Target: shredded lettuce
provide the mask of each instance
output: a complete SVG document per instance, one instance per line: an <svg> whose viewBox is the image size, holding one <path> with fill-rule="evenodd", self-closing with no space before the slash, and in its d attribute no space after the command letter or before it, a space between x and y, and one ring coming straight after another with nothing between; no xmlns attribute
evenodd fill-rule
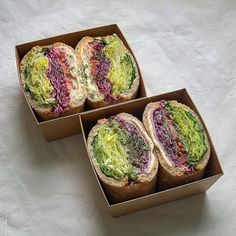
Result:
<svg viewBox="0 0 236 236"><path fill-rule="evenodd" d="M55 104L55 99L51 97L51 95L53 91L53 87L50 82L46 75L46 71L47 71L49 67L49 63L48 58L44 55L43 51L41 52L31 52L28 56L26 63L26 66L24 71L25 89L30 93L33 98L39 105L48 104Z"/></svg>
<svg viewBox="0 0 236 236"><path fill-rule="evenodd" d="M127 176L129 181L137 180L136 179L139 173L144 173L148 165L149 161L150 148L144 139L140 134L136 126L132 123L117 116L113 116L108 119L108 122L100 126L97 134L94 138L92 143L94 156L100 168L105 175L116 179L121 180Z"/></svg>
<svg viewBox="0 0 236 236"><path fill-rule="evenodd" d="M189 111L185 111L183 108L174 106L174 105L169 102L168 101L165 107L173 120L177 130L180 137L181 142L183 143L184 147L187 152L187 160L190 165L196 165L201 159L207 150L207 146L205 140L204 132L203 128L198 121L196 117L193 113Z"/></svg>
<svg viewBox="0 0 236 236"><path fill-rule="evenodd" d="M130 89L132 85L135 78L135 68L133 64L130 56L127 52L122 42L118 37L117 35L114 35L110 37L104 37L103 36L102 41L106 43L106 46L104 48L104 53L107 58L112 62L111 65L107 78L112 84L112 95L117 96L124 91Z"/></svg>
<svg viewBox="0 0 236 236"><path fill-rule="evenodd" d="M118 123L114 120L110 120L108 124L103 124L99 129L97 134L94 139L92 144L93 148L94 155L103 173L107 176L112 177L116 179L121 180L127 175L130 179L135 179L137 175L134 172L133 168L129 160L129 158L125 144L127 142L128 138L125 132L119 127Z"/></svg>

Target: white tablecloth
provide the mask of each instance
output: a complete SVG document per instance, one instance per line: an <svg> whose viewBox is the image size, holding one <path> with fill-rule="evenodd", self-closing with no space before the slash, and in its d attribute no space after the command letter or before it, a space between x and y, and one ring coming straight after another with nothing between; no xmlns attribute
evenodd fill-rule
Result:
<svg viewBox="0 0 236 236"><path fill-rule="evenodd" d="M1 67L0 84L0 235L6 236L31 235L47 236L62 235L168 235L235 235L236 229L236 138L236 27L236 1L205 0L191 1L135 1L96 1L71 1L65 0L57 1L3 0L0 4L0 63ZM84 149L82 136L78 135L58 141L48 143L44 141L26 104L19 88L15 64L14 45L26 42L111 23L117 23L120 27L134 51L140 66L149 96L185 87L192 97L204 119L209 130L222 164L225 175L204 195L199 195L117 218L111 218L95 180Z"/></svg>

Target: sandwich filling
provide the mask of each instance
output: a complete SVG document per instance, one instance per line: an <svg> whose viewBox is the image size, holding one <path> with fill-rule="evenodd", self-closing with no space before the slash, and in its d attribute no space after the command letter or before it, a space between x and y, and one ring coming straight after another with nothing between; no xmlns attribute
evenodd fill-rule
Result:
<svg viewBox="0 0 236 236"><path fill-rule="evenodd" d="M125 119L118 116L113 116L108 119L107 122L100 125L96 135L93 140L92 144L93 150L93 155L97 162L99 167L104 174L108 177L113 178L117 180L122 180L127 177L129 184L133 183L137 179L138 175L146 172L149 166L150 162L150 146L142 135L138 127L129 119Z"/></svg>
<svg viewBox="0 0 236 236"><path fill-rule="evenodd" d="M91 72L92 78L87 78L88 80L92 79L96 84L100 94L104 97L104 99L111 102L119 99L120 94L130 89L132 85L135 78L136 70L135 66L134 66L130 55L125 47L122 42L117 35L114 34L106 37L97 37L93 42L89 43L89 49L90 53L89 62L89 67ZM90 82L87 87L88 89L88 93L94 98L94 90Z"/></svg>
<svg viewBox="0 0 236 236"><path fill-rule="evenodd" d="M29 52L27 56L25 68L23 72L24 76L24 89L29 92L31 96L36 102L38 106L47 105L51 105L53 108L53 112L59 114L66 112L70 109L70 92L73 88L77 88L78 84L74 83L72 77L71 72L74 68L70 65L74 64L73 60L73 56L68 53L65 48L61 47L51 47L49 48L40 48L37 50L33 50Z"/></svg>
<svg viewBox="0 0 236 236"><path fill-rule="evenodd" d="M155 137L160 144L162 149L165 152L166 156L175 167L179 167L185 172L193 172L196 165L200 162L204 155L207 151L207 145L205 139L204 130L197 118L196 115L189 111L184 110L182 107L175 106L173 103L165 101L161 101L159 107L153 110L152 115L152 119L154 130Z"/></svg>

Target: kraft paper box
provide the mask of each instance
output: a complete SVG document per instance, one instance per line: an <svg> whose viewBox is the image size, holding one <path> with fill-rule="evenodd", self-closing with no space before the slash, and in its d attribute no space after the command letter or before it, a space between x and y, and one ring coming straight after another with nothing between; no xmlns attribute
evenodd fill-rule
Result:
<svg viewBox="0 0 236 236"><path fill-rule="evenodd" d="M99 27L85 30L67 34L57 36L40 40L19 45L15 46L16 62L19 80L20 76L19 70L20 62L26 53L33 47L38 45L40 46L47 45L51 44L55 42L61 42L71 46L72 48L76 48L75 47L82 37L87 36L95 37L96 36L104 36L109 35L114 33L117 34L124 44L129 50L132 54L137 64L140 77L140 85L138 93L137 98L146 97L146 93L144 84L142 76L136 59L127 41L119 28L116 24ZM30 109L35 119L37 125L41 130L45 139L48 141L50 141L70 136L81 132L78 114L75 114L47 121L40 121L36 114L32 109L26 99ZM88 110L85 104L85 111Z"/></svg>
<svg viewBox="0 0 236 236"><path fill-rule="evenodd" d="M156 191L155 193L120 203L113 204L112 201L106 193L97 175L89 157L90 162L99 186L110 211L113 216L118 216L161 204L204 192L214 184L223 174L220 163L213 144L204 122L203 121L198 111L185 88L181 90L175 91L156 96L143 98L108 107L86 112L80 114L80 119L85 146L87 148L86 142L90 129L96 124L98 119L111 117L110 116L122 112L126 112L131 114L142 120L142 116L145 106L149 103L159 101L163 99L168 100L176 100L192 108L198 115L206 131L211 147L211 154L204 177L200 180L169 189L164 191Z"/></svg>

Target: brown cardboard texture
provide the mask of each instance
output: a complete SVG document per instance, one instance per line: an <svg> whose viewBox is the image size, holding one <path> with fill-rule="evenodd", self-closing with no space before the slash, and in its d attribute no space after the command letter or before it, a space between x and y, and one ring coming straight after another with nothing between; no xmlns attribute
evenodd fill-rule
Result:
<svg viewBox="0 0 236 236"><path fill-rule="evenodd" d="M20 63L25 54L33 47L38 45L40 46L47 45L51 44L55 42L61 42L71 46L71 47L75 48L75 47L82 37L87 36L95 37L96 36L104 36L109 35L115 33L120 37L124 44L129 50L132 54L137 64L138 70L140 77L140 84L138 93L137 98L146 97L146 92L143 79L140 71L138 63L127 41L119 28L116 24L99 27L85 30L67 34L57 36L36 41L18 45L15 48L16 62L19 80L20 80ZM37 124L41 130L46 140L49 141L58 139L70 136L81 132L80 124L78 121L78 114L70 115L62 117L47 121L40 121L39 117L35 113L31 107L26 99L28 104ZM85 111L88 111L87 105L85 105ZM21 87L23 92L22 85Z"/></svg>
<svg viewBox="0 0 236 236"><path fill-rule="evenodd" d="M206 131L211 147L211 154L204 177L200 180L162 191L158 191L157 188L155 193L127 201L114 204L104 190L92 164L91 159L90 161L96 178L107 205L110 211L113 216L118 216L143 209L189 196L204 192L222 176L223 172L213 144L206 127L198 111L185 88L180 90L171 92L156 96L139 99L115 105L111 107L107 107L92 111L81 113L80 119L85 146L88 147L86 142L90 129L98 122L96 121L102 118L107 118L121 112L126 112L131 114L142 120L142 115L146 105L151 102L159 101L163 99L168 100L176 100L192 108L198 115Z"/></svg>

